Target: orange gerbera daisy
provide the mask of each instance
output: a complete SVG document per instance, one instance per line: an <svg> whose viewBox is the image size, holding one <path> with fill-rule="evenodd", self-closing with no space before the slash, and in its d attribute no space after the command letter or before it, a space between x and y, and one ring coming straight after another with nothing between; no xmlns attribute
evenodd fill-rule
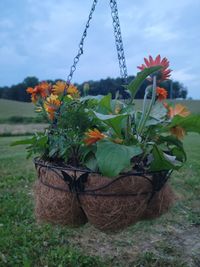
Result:
<svg viewBox="0 0 200 267"><path fill-rule="evenodd" d="M33 88L31 87L27 88L26 92L31 94L31 98L33 103L37 102L38 98L41 97L45 99L50 93L51 91L51 85L46 82L43 82Z"/></svg>
<svg viewBox="0 0 200 267"><path fill-rule="evenodd" d="M86 139L85 137L84 142L88 145L90 145L97 142L97 141L101 140L107 136L105 135L98 130L99 129L95 129L93 130L88 130L88 132L86 132Z"/></svg>
<svg viewBox="0 0 200 267"><path fill-rule="evenodd" d="M158 100L161 101L162 101L167 98L167 96L168 92L163 88L157 87L156 89L156 93L158 97Z"/></svg>
<svg viewBox="0 0 200 267"><path fill-rule="evenodd" d="M171 71L172 70L168 69L169 65L169 62L167 58L163 58L161 61L161 57L159 54L155 59L155 60L151 57L153 56L149 56L149 59L145 58L144 59L145 64L143 64L140 66L138 66L138 69L143 70L146 68L152 67L155 66L162 66L163 68L159 71L158 71L157 75L158 81L167 80L170 76Z"/></svg>
<svg viewBox="0 0 200 267"><path fill-rule="evenodd" d="M170 130L170 132L174 135L179 139L183 139L185 135L185 131L182 127L178 126L174 126L176 127L172 127Z"/></svg>
<svg viewBox="0 0 200 267"><path fill-rule="evenodd" d="M169 110L168 113L169 117L172 118L177 115L181 116L182 117L187 117L190 113L191 112L187 109L188 108L180 104L176 104L174 107L170 107L169 105L168 110Z"/></svg>
<svg viewBox="0 0 200 267"><path fill-rule="evenodd" d="M59 99L58 100L58 96L52 94L48 97L47 98L44 104L44 107L46 111L49 115L49 117L52 121L54 119L55 113L58 109L61 103Z"/></svg>
<svg viewBox="0 0 200 267"><path fill-rule="evenodd" d="M79 92L76 86L75 86L71 84L70 84L68 88L67 89L67 93L72 96L79 96Z"/></svg>
<svg viewBox="0 0 200 267"><path fill-rule="evenodd" d="M52 90L53 94L58 95L64 94L63 93L65 89L66 91L67 85L65 82L61 81L57 81L55 85L53 85L53 89Z"/></svg>
<svg viewBox="0 0 200 267"><path fill-rule="evenodd" d="M67 83L66 82L58 81L53 87L53 94L58 95L62 95L66 89L66 94L70 94L69 95L74 97L75 96L79 96L79 92L76 86L72 85L73 84L67 85Z"/></svg>

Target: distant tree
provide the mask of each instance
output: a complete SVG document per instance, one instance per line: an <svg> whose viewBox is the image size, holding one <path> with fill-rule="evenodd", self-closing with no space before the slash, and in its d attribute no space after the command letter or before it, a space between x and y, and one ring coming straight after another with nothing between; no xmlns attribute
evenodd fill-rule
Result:
<svg viewBox="0 0 200 267"><path fill-rule="evenodd" d="M88 95L105 95L111 92L113 99L118 91L120 98L125 99L130 97L129 93L125 89L124 85L130 83L134 78L134 76L129 76L126 83L123 79L118 77L116 79L108 77L107 79L102 79L98 81L94 81L92 80L85 82L81 84L75 84L79 89L82 95L84 95L84 85L87 83L89 87ZM30 94L29 96L26 91L27 87L35 87L39 82L38 78L34 77L28 77L23 80L23 82L16 85L12 85L11 87L0 87L0 98L10 99L20 101L31 102ZM166 81L161 84L161 87L164 87L168 92L168 98L172 97L173 98L187 98L187 88L181 83L177 81ZM142 99L144 96L146 86L149 85L149 80L145 80L141 86L136 95L136 99ZM48 83L54 83L62 79L57 79L55 80L47 80Z"/></svg>
<svg viewBox="0 0 200 267"><path fill-rule="evenodd" d="M39 85L39 81L37 77L31 76L26 78L23 80L24 85L27 87L35 87L38 83Z"/></svg>
<svg viewBox="0 0 200 267"><path fill-rule="evenodd" d="M177 98L181 98L186 99L187 97L187 88L181 83L177 81L175 81L169 80L164 82L160 85L168 91L168 98L176 99Z"/></svg>

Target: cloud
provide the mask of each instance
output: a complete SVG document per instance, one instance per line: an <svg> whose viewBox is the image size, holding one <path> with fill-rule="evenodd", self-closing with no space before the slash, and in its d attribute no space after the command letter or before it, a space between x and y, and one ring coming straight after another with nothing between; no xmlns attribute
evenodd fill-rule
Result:
<svg viewBox="0 0 200 267"><path fill-rule="evenodd" d="M91 0L77 0L72 1L60 0L20 0L11 6L7 0L1 0L0 7L2 5L0 23L0 38L4 41L0 43L0 71L1 75L0 86L20 82L21 77L32 75L38 76L40 80L66 77L78 49L78 45L91 7ZM157 0L145 0L137 1L127 0L118 2L123 38L129 74L133 75L137 71L136 66L141 64L144 56L160 54L169 58L174 70L174 77L181 82L185 83L194 96L200 98L197 88L197 80L200 75L198 55L199 47L199 40L200 25L194 21L199 17L200 8L199 0L165 1L161 3ZM99 1L91 23L85 43L84 54L81 58L74 76L74 80L79 82L85 80L119 76L119 72L109 4L107 1ZM13 70L15 74L11 76L9 70Z"/></svg>
<svg viewBox="0 0 200 267"><path fill-rule="evenodd" d="M173 71L173 75L174 79L184 82L193 81L198 80L198 76L195 74L190 72L192 71L188 68L183 68L185 69L181 69Z"/></svg>

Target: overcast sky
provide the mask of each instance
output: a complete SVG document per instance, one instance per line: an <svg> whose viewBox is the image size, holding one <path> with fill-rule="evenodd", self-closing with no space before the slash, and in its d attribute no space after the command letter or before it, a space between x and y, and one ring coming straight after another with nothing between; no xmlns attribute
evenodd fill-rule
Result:
<svg viewBox="0 0 200 267"><path fill-rule="evenodd" d="M66 79L74 57L77 52L78 46L91 5L92 0L0 0L0 86L10 85L18 83L28 76L37 76L40 80L61 78ZM165 1L155 0L118 0L118 5L129 76L136 74L138 65L142 64L144 57L150 55L154 57L158 54L169 59L173 70L172 78L181 82L188 88L189 96L200 99L200 88L199 84L200 70L200 0L169 0ZM113 30L110 12L109 0L99 0L86 40L84 54L80 60L77 70L74 75L73 82L82 82L88 80L119 76L119 70L114 42Z"/></svg>

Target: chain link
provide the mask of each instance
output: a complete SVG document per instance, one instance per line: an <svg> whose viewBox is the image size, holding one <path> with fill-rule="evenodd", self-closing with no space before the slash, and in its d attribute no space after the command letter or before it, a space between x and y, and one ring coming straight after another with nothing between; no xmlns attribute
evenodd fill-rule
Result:
<svg viewBox="0 0 200 267"><path fill-rule="evenodd" d="M113 22L114 32L115 40L117 51L118 58L120 70L120 73L121 77L127 81L128 74L127 69L124 50L123 44L121 31L119 19L117 4L116 0L110 0L111 13Z"/></svg>
<svg viewBox="0 0 200 267"><path fill-rule="evenodd" d="M110 0L111 13L113 22L115 40L118 58L121 78L122 77L126 82L128 76L126 63L124 50L120 25L118 11L117 4L116 0ZM98 0L94 0L91 8L87 22L80 42L79 45L79 49L77 54L74 59L73 64L70 69L70 73L67 77L67 82L69 85L71 81L77 65L79 61L80 57L83 53L84 42L87 35L88 28L90 27L90 22L91 20L97 4Z"/></svg>
<svg viewBox="0 0 200 267"><path fill-rule="evenodd" d="M85 39L87 35L88 28L90 27L90 22L91 20L96 7L98 0L94 0L91 8L87 22L82 36L81 40L79 44L79 49L77 54L74 59L73 64L70 69L70 72L67 78L67 82L69 85L72 79L74 71L75 72L77 64L79 61L80 57L83 53L83 48Z"/></svg>

